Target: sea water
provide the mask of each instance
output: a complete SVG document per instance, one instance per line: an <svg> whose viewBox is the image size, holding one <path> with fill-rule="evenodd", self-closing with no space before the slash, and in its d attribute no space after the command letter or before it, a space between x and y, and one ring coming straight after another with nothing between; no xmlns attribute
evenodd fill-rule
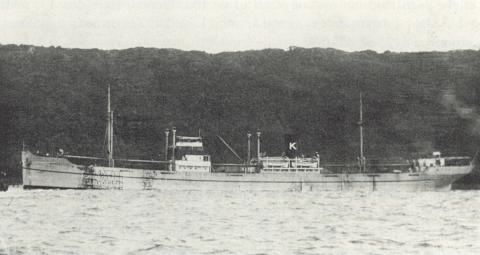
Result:
<svg viewBox="0 0 480 255"><path fill-rule="evenodd" d="M0 254L478 254L480 250L480 191L465 191L405 193L371 192L285 192L153 191L38 190L30 191L18 189L12 189L6 192L0 192Z"/></svg>

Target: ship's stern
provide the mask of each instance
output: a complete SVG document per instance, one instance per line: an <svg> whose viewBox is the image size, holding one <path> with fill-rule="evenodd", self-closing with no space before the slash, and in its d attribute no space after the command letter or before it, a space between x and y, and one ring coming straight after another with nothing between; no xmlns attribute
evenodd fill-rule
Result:
<svg viewBox="0 0 480 255"><path fill-rule="evenodd" d="M473 170L474 166L472 163L468 165L460 166L446 166L435 168L430 169L426 172L430 175L434 176L434 181L435 179L434 185L435 190L450 190L453 183L469 173Z"/></svg>

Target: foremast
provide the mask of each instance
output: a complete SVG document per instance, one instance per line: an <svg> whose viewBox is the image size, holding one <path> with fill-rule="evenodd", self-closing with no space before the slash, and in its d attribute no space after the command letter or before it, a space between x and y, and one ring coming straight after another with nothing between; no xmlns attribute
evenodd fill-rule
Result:
<svg viewBox="0 0 480 255"><path fill-rule="evenodd" d="M360 168L360 172L365 172L365 166L366 160L364 156L364 147L363 128L363 96L361 92L360 91L359 100L359 123L358 121L360 136L360 155L359 160Z"/></svg>
<svg viewBox="0 0 480 255"><path fill-rule="evenodd" d="M111 102L110 85L108 85L108 93L107 114L107 150L108 166L110 167L114 167L113 150L113 112L111 109Z"/></svg>

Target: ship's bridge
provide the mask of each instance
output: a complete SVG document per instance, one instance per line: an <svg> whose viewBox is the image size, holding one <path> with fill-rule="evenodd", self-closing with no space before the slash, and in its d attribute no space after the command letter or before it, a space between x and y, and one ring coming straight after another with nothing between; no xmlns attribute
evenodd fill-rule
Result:
<svg viewBox="0 0 480 255"><path fill-rule="evenodd" d="M176 138L177 140L175 144L176 150L176 158L180 159L186 155L202 155L206 154L204 150L202 139L201 137L193 137L181 136L177 136Z"/></svg>
<svg viewBox="0 0 480 255"><path fill-rule="evenodd" d="M176 136L175 149L176 149L175 162L175 171L184 171L207 172L211 172L211 165L210 156L204 152L202 137Z"/></svg>
<svg viewBox="0 0 480 255"><path fill-rule="evenodd" d="M198 148L204 149L203 148L203 144L202 137L196 137L180 136L176 136L176 147Z"/></svg>

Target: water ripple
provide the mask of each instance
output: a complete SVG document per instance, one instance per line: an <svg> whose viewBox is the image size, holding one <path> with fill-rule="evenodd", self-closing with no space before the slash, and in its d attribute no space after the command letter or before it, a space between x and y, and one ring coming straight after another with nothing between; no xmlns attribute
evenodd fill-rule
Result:
<svg viewBox="0 0 480 255"><path fill-rule="evenodd" d="M77 191L73 190L27 191L13 189L0 194L0 254L204 254L407 254L475 254L480 248L478 241L480 237L480 191L407 193L329 192L320 193L310 192L231 192L227 194L214 191L193 191L179 192L157 191Z"/></svg>

